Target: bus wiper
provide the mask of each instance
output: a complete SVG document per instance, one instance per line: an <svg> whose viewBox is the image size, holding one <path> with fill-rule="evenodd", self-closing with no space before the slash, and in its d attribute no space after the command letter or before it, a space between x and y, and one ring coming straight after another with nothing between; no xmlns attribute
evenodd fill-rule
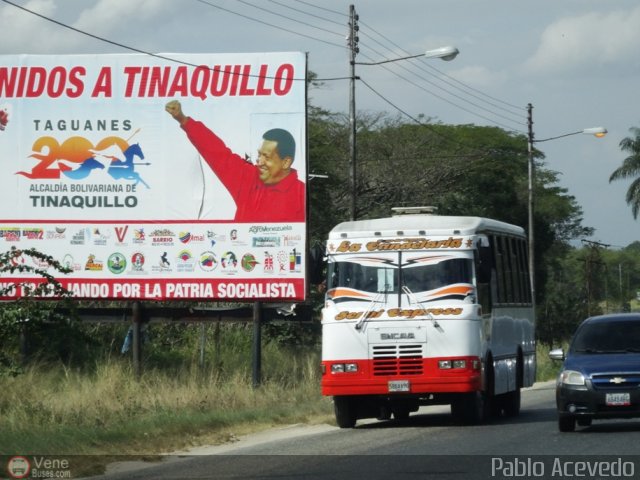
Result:
<svg viewBox="0 0 640 480"><path fill-rule="evenodd" d="M410 301L410 303L414 303L418 305L423 310L428 314L430 320L432 321L434 328L441 332L445 332L440 325L430 312L428 308L427 308L420 302L412 291L406 285L402 286L402 291L406 294Z"/></svg>
<svg viewBox="0 0 640 480"><path fill-rule="evenodd" d="M361 318L355 325L355 330L361 330L365 321L369 318L369 314L373 311L374 307L379 303L381 303L380 300L381 297L387 293L385 292L378 292L371 302Z"/></svg>

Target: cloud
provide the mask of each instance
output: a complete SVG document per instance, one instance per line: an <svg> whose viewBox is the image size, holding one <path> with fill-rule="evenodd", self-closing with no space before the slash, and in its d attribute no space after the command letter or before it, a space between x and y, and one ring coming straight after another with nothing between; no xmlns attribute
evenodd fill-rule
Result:
<svg viewBox="0 0 640 480"><path fill-rule="evenodd" d="M137 24L148 26L152 24L155 29L162 28L162 24L153 24L153 20L165 16L171 9L175 10L176 5L169 0L98 0L96 4L82 12L74 26L79 29L102 35L121 30L135 28Z"/></svg>
<svg viewBox="0 0 640 480"><path fill-rule="evenodd" d="M592 71L597 68L630 67L637 71L638 63L634 60L640 47L640 6L630 11L593 12L578 16L563 18L548 26L542 33L537 51L524 64L525 73L555 73L580 72L588 69Z"/></svg>
<svg viewBox="0 0 640 480"><path fill-rule="evenodd" d="M65 43L64 35L61 35L60 28L42 18L10 5L5 5L0 11L0 23L2 27L3 37L0 46L0 53L47 53L59 49L60 42ZM54 0L32 0L21 6L46 17L54 17L57 10Z"/></svg>
<svg viewBox="0 0 640 480"><path fill-rule="evenodd" d="M0 23L3 27L3 39L0 45L0 54L32 54L97 52L114 49L110 45L54 23L38 16L47 17L90 34L137 47L146 38L157 38L148 30L156 31L164 26L159 20L177 7L168 0L103 0L91 1L67 0L68 4L51 0L29 0L23 7L38 14L33 14L10 5L0 6Z"/></svg>
<svg viewBox="0 0 640 480"><path fill-rule="evenodd" d="M505 73L495 72L483 66L479 66L469 66L457 69L453 72L450 72L449 75L464 82L465 83L476 88L485 88L489 87L493 88L500 85L504 84L508 77Z"/></svg>

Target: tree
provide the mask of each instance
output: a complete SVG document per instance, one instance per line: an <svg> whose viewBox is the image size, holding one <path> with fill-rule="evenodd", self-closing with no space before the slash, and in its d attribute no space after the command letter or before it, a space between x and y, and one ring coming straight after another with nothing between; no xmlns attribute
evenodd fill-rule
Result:
<svg viewBox="0 0 640 480"><path fill-rule="evenodd" d="M19 371L19 365L25 361L27 350L27 329L36 350L41 354L45 352L58 358L66 359L73 353L68 350L71 343L68 337L69 331L64 327L72 321L73 306L71 302L72 294L63 287L54 275L67 273L71 271L52 257L32 248L21 250L14 247L0 255L0 274L6 279L0 291L0 297L15 299L0 303L0 337L3 341L0 351L0 374L7 372L14 374ZM14 277L14 281L7 281L14 272L40 278L36 285ZM60 312L61 308L66 308L66 314Z"/></svg>
<svg viewBox="0 0 640 480"><path fill-rule="evenodd" d="M438 214L484 216L523 226L527 225L528 197L527 138L495 127L481 127L473 125L445 125L422 118L420 123L407 123L402 117L376 112L359 112L357 118L357 218L362 219L389 216L392 207L429 205L438 207ZM349 176L349 125L346 116L310 107L308 124L310 172L328 174L330 179L314 179L309 182L310 205L309 228L312 244L324 241L329 230L337 223L348 220L352 192ZM593 229L582 225L582 211L574 197L558 184L558 173L544 168L544 154L536 149L533 155L536 161L535 196L536 271L538 300L542 301L547 271L566 253L570 240L592 235Z"/></svg>
<svg viewBox="0 0 640 480"><path fill-rule="evenodd" d="M539 341L550 346L556 346L569 339L581 321L585 319L589 311L585 278L585 266L584 251L572 249L563 256L556 256L550 263L549 273L544 297L537 311L537 337Z"/></svg>
<svg viewBox="0 0 640 480"><path fill-rule="evenodd" d="M311 177L308 186L310 207L308 220L310 240L311 245L317 241L325 241L328 232L335 224L347 220L349 215L350 195L348 184L348 128L344 116L310 106L308 117L309 173L325 175L329 178Z"/></svg>
<svg viewBox="0 0 640 480"><path fill-rule="evenodd" d="M640 128L636 127L632 127L629 131L633 133L633 136L627 137L622 140L619 145L622 151L630 154L624 160L621 166L614 171L609 178L609 182L624 179L633 179L627 191L625 199L627 203L631 206L634 219L637 219L640 209Z"/></svg>

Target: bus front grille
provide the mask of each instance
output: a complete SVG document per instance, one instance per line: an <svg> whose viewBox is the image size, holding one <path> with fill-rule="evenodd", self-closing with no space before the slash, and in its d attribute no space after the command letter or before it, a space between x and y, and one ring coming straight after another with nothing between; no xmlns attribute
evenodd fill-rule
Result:
<svg viewBox="0 0 640 480"><path fill-rule="evenodd" d="M399 344L395 345L372 345L373 369L373 376L421 375L423 372L422 345Z"/></svg>

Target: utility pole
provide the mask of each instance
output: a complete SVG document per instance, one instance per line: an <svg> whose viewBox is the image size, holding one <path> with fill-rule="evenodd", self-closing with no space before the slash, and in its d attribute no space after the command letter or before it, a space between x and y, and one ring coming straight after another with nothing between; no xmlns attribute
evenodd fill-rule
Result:
<svg viewBox="0 0 640 480"><path fill-rule="evenodd" d="M594 288L592 281L593 272L592 265L599 265L604 266L605 294L605 308L608 312L608 284L607 280L608 272L605 263L600 260L601 258L599 248L607 248L611 246L600 242L583 239L581 241L589 247L590 247L590 252L585 258L585 269L586 283L588 316L591 316L591 299Z"/></svg>
<svg viewBox="0 0 640 480"><path fill-rule="evenodd" d="M532 111L533 107L530 102L527 106L528 144L528 244L529 272L531 297L532 306L534 310L534 319L535 317L536 296L535 273L535 250L534 227L534 193L533 189L534 185L534 160L533 151L534 137Z"/></svg>
<svg viewBox="0 0 640 480"><path fill-rule="evenodd" d="M357 152L356 137L356 116L355 93L355 82L357 78L355 72L356 60L356 56L359 51L358 43L359 39L357 33L359 29L358 24L358 15L356 14L354 5L350 5L349 24L349 34L347 38L350 55L350 92L349 99L350 147L350 179L351 195L350 220L356 220L357 214L356 215L357 193L356 188L357 182L356 171L356 156Z"/></svg>
<svg viewBox="0 0 640 480"><path fill-rule="evenodd" d="M607 131L605 127L593 127L544 139L535 139L533 128L533 120L532 113L533 107L530 102L527 106L527 123L528 129L527 133L528 141L528 223L529 263L532 304L534 308L534 319L535 317L536 291L535 274L535 246L534 223L534 209L535 205L534 200L535 173L534 152L533 148L535 143L544 142L579 134L586 134L593 135L600 138L606 135Z"/></svg>

